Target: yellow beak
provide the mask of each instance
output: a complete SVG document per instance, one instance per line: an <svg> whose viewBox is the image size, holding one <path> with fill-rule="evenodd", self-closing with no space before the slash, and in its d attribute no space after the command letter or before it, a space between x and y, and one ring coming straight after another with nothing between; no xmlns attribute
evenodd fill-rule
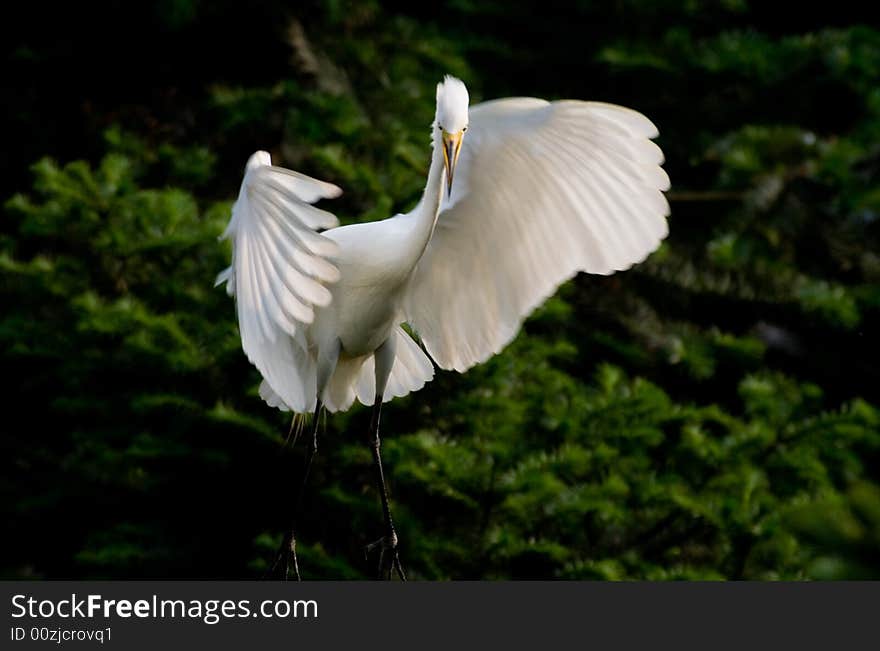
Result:
<svg viewBox="0 0 880 651"><path fill-rule="evenodd" d="M447 196L451 195L452 184L456 165L460 152L462 142L463 132L451 133L443 131L442 135L444 160L446 172L447 188Z"/></svg>

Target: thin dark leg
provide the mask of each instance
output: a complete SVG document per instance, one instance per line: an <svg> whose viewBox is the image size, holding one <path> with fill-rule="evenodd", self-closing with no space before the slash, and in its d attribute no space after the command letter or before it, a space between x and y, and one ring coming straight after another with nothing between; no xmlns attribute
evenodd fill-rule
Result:
<svg viewBox="0 0 880 651"><path fill-rule="evenodd" d="M296 551L296 541L295 532L297 520L299 516L308 478L313 459L317 451L317 437L321 407L321 402L317 401L310 445L307 450L302 474L302 478L295 497L293 513L289 526L283 538L274 562L268 574L274 576L283 568L282 579L287 580L290 575L291 563L294 571L294 576L297 581L301 580Z"/></svg>
<svg viewBox="0 0 880 651"><path fill-rule="evenodd" d="M391 579L392 567L401 580L407 580L398 555L398 537L394 526L390 508L389 499L381 458L380 447L379 428L382 403L382 396L378 395L374 403L370 425L369 440L376 473L376 482L380 495L384 520L385 532L383 538L367 547L368 551L378 547L380 551L378 577L380 579Z"/></svg>

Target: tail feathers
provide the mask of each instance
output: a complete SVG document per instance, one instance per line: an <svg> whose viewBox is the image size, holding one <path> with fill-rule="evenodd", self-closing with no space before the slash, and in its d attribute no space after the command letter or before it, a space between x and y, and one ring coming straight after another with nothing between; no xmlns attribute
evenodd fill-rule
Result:
<svg viewBox="0 0 880 651"><path fill-rule="evenodd" d="M384 401L389 400L394 397L402 397L411 392L419 390L434 377L434 366L430 359L414 340L399 326L394 333L397 338L396 347L396 358L384 395ZM358 396L363 404L372 404L374 400L374 394L362 394L359 391ZM371 366L370 376L374 383L375 373Z"/></svg>
<svg viewBox="0 0 880 651"><path fill-rule="evenodd" d="M322 397L322 403L329 412L345 411L350 407L356 398L356 387L359 379L368 362L372 369L372 355L353 358L346 357L340 358Z"/></svg>
<svg viewBox="0 0 880 651"><path fill-rule="evenodd" d="M375 397L375 369L373 355L354 358L341 358L322 397L323 404L329 412L346 411L356 399L365 405L372 405ZM398 327L392 336L396 337L396 358L383 397L384 402L420 389L434 377L434 368L431 361L418 345L402 328ZM307 406L301 400L295 404L285 401L265 379L260 387L260 396L270 405L283 411L310 412L314 410L314 400Z"/></svg>
<svg viewBox="0 0 880 651"><path fill-rule="evenodd" d="M421 388L434 377L434 368L431 361L418 345L402 328L398 327L393 335L396 339L396 355L390 376L383 395L383 403L397 397L402 397ZM338 408L343 411L350 406L355 397L364 405L372 405L375 398L375 368L374 359L372 355L362 359L359 370L349 389L350 394L346 395L347 402Z"/></svg>

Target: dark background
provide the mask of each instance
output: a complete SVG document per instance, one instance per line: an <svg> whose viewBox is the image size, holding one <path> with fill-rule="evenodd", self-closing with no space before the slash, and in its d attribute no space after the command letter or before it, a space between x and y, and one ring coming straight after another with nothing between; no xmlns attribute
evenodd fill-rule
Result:
<svg viewBox="0 0 880 651"><path fill-rule="evenodd" d="M880 374L876 331L880 315L880 32L857 2L793 10L789 3L669 1L384 3L166 0L159 2L31 3L0 21L0 197L0 349L4 373L0 516L5 525L0 567L7 578L259 577L278 542L303 449L285 444L290 419L264 405L255 393L259 378L240 350L232 301L212 283L230 253L218 242L249 153L267 148L280 163L341 185L345 195L327 206L345 222L386 217L415 203L425 182L435 83L447 72L467 82L473 102L511 94L592 99L624 104L645 113L658 125L672 183L670 238L644 265L609 278L580 275L537 312L505 353L463 375L442 372L422 391L388 405L384 444L405 565L415 578L880 578ZM299 549L304 578L358 578L374 572L362 549L382 532L365 439L368 411L358 408L328 419L311 479Z"/></svg>

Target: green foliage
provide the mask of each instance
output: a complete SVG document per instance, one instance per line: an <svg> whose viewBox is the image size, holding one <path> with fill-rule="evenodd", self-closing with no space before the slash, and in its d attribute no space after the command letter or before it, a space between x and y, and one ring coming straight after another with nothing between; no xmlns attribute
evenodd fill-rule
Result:
<svg viewBox="0 0 880 651"><path fill-rule="evenodd" d="M746 416L737 419L715 406L699 407L674 403L663 390L645 380L628 379L618 367L602 366L587 387L547 363L554 355L541 341L521 336L509 354L490 365L504 365L504 373L488 370L461 399L442 407L450 413L479 413L466 439L445 435L441 426L389 441L398 490L408 506L402 524L411 554L433 570L429 576L446 576L448 566L461 566L464 576L533 578L543 576L575 578L803 578L811 576L810 548L797 537L806 508L818 509L828 500L846 501L841 490L865 472L860 458L880 446L877 410L864 403L849 404L832 413L816 413L817 389L774 376L748 376L740 385ZM408 508L415 501L415 514L431 513L429 520L414 516ZM870 533L855 542L870 550ZM446 414L434 414L435 422L444 423ZM868 511L871 496L863 491ZM517 404L513 413L503 405Z"/></svg>
<svg viewBox="0 0 880 651"><path fill-rule="evenodd" d="M435 83L447 71L467 79L473 101L508 94L564 95L624 103L645 112L659 125L672 179L670 237L643 265L609 278L578 276L538 310L506 351L464 375L441 372L423 391L386 406L383 443L406 568L416 578L721 579L879 578L880 570L880 346L874 335L880 322L880 32L853 19L828 26L808 15L783 29L775 12L741 0L707 4L689 1L580 3L547 11L542 3L452 3L433 10L328 2L295 9L270 1L244 15L221 4L168 0L139 10L147 30L123 34L134 53L161 36L163 52L150 51L143 69L161 71L149 85L126 69L101 85L83 79L83 121L63 134L44 113L65 120L65 98L47 79L99 69L86 53L57 51L36 38L9 45L19 78L41 82L9 98L10 118L22 133L8 145L23 157L7 181L0 233L0 352L9 382L3 435L0 514L15 534L4 539L3 575L51 577L253 577L265 570L285 521L303 447L290 444L287 417L266 407L257 395L258 376L241 352L232 302L212 281L228 260L228 246L219 242L247 155L261 147L286 166L336 182L346 193L330 207L346 222L385 217L415 202L424 184ZM359 408L326 419L300 529L300 563L306 578L360 578L373 573L362 546L380 536L381 518L364 436L369 414ZM213 55L188 64L194 43Z"/></svg>

